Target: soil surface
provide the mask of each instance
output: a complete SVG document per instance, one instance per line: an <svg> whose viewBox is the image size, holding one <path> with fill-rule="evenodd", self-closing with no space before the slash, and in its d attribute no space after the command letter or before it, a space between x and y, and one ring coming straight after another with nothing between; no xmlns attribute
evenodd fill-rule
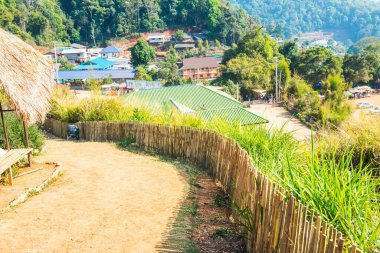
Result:
<svg viewBox="0 0 380 253"><path fill-rule="evenodd" d="M56 169L56 164L47 164L33 163L32 167L26 166L19 168L18 175L14 176L13 182L13 186L5 185L0 184L0 210L7 207L10 203L21 195L25 193L28 189L36 187L40 185L47 179L51 176ZM33 171L38 170L32 173L18 176L29 171ZM7 182L9 181L7 177L2 179Z"/></svg>
<svg viewBox="0 0 380 253"><path fill-rule="evenodd" d="M38 195L32 197L20 206L0 215L0 252L143 252L155 252L158 245L171 222L171 218L176 216L177 209L188 190L188 186L173 164L161 162L156 158L118 150L114 144L100 143L70 142L59 140L48 140L47 145L47 154L37 159L41 161L60 162L63 166L63 175L51 186Z"/></svg>
<svg viewBox="0 0 380 253"><path fill-rule="evenodd" d="M192 238L197 247L201 252L216 253L243 253L247 252L245 248L245 239L239 231L238 226L231 221L231 207L227 197L220 188L219 189L211 178L203 175L196 180L199 186L195 189L195 198L198 204L198 210L197 208L199 224L193 233Z"/></svg>
<svg viewBox="0 0 380 253"><path fill-rule="evenodd" d="M254 104L248 109L252 112L267 119L269 123L265 125L270 129L279 129L284 128L285 131L292 133L297 140L309 140L311 137L311 130L298 119L290 114L285 108L278 106L274 106L267 104Z"/></svg>

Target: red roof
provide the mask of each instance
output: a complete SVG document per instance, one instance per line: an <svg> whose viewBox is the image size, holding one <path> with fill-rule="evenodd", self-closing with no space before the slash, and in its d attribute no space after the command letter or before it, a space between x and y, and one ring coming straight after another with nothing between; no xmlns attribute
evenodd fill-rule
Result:
<svg viewBox="0 0 380 253"><path fill-rule="evenodd" d="M215 68L219 67L220 63L220 59L213 57L203 57L199 58L188 58L183 60L183 65L181 69L192 69L211 68Z"/></svg>

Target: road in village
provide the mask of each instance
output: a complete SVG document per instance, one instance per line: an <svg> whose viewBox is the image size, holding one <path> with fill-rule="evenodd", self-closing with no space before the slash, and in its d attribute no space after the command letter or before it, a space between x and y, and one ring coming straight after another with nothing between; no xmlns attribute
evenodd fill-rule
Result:
<svg viewBox="0 0 380 253"><path fill-rule="evenodd" d="M187 192L187 184L179 174L174 165L160 161L156 158L118 150L114 144L107 143L71 142L59 140L47 140L47 154L36 159L40 161L62 162L63 166L63 175L52 185L38 195L32 197L24 203L7 212L0 215L0 252L117 252L155 252L157 246L161 241L177 209Z"/></svg>
<svg viewBox="0 0 380 253"><path fill-rule="evenodd" d="M297 140L306 140L311 138L311 130L298 119L291 115L285 108L278 106L274 106L267 104L254 104L248 109L252 112L267 119L269 122L266 126L270 129L279 129L284 128L285 131L292 133Z"/></svg>

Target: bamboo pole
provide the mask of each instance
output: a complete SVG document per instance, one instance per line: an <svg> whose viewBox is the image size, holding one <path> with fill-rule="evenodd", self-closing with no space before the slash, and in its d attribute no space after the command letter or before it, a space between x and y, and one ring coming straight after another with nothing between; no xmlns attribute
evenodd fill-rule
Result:
<svg viewBox="0 0 380 253"><path fill-rule="evenodd" d="M4 116L4 112L2 108L2 104L0 102L0 111L2 122L3 129L5 141L6 141L6 147L8 151L10 150L10 146L9 139L7 132L6 122Z"/></svg>

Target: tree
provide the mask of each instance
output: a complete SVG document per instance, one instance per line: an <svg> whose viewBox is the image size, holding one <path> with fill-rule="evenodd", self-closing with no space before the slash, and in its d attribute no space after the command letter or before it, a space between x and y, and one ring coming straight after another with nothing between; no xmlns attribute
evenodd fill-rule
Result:
<svg viewBox="0 0 380 253"><path fill-rule="evenodd" d="M184 40L184 36L185 34L183 30L179 29L172 37L176 42L182 42Z"/></svg>
<svg viewBox="0 0 380 253"><path fill-rule="evenodd" d="M143 66L139 66L135 68L135 72L136 71L134 79L136 80L140 80L151 81L153 80L152 77Z"/></svg>
<svg viewBox="0 0 380 253"><path fill-rule="evenodd" d="M371 73L371 66L370 66L368 61L363 57L358 55L346 55L343 64L343 74L345 78L346 82L350 83L354 85L359 84L367 84L373 77Z"/></svg>
<svg viewBox="0 0 380 253"><path fill-rule="evenodd" d="M177 63L177 54L175 50L176 49L171 48L168 53L165 57L165 61L164 61L160 63L160 67L157 73L157 79L161 80L164 86L169 86L180 85L185 83L185 81L179 74L179 69Z"/></svg>
<svg viewBox="0 0 380 253"><path fill-rule="evenodd" d="M203 49L203 40L202 39L198 39L197 42L197 47L199 51L202 51Z"/></svg>
<svg viewBox="0 0 380 253"><path fill-rule="evenodd" d="M256 57L249 57L246 55L241 55L228 61L226 65L222 66L222 74L221 79L223 80L222 83L225 83L229 80L240 85L241 91L241 96L245 99L249 99L252 95L254 89L265 87L269 84L270 78L270 69L266 66L262 56L257 54Z"/></svg>
<svg viewBox="0 0 380 253"><path fill-rule="evenodd" d="M222 46L219 40L215 40L215 47L219 49L219 48L223 47Z"/></svg>
<svg viewBox="0 0 380 253"><path fill-rule="evenodd" d="M326 79L329 75L342 74L342 64L343 60L339 57L334 56L331 51L325 48L318 48L318 47L303 51L299 56L295 64L295 71L303 78L308 82L313 85L318 83Z"/></svg>
<svg viewBox="0 0 380 253"><path fill-rule="evenodd" d="M62 56L60 57L55 61L60 64L59 69L62 70L73 70L75 66L75 65L70 62L66 57Z"/></svg>
<svg viewBox="0 0 380 253"><path fill-rule="evenodd" d="M49 25L49 23L48 19L38 12L31 12L28 18L27 29L33 36L42 35Z"/></svg>
<svg viewBox="0 0 380 253"><path fill-rule="evenodd" d="M223 57L222 64L227 62L238 55L243 54L249 56L253 56L257 54L261 55L265 61L273 61L273 56L277 55L278 51L278 44L266 34L262 32L261 28L257 28L246 35L239 41L236 47L234 47L226 52Z"/></svg>
<svg viewBox="0 0 380 253"><path fill-rule="evenodd" d="M371 84L376 85L380 84L380 41L377 43L370 43L365 46L358 55L346 55L343 65L343 72L346 82L353 84Z"/></svg>
<svg viewBox="0 0 380 253"><path fill-rule="evenodd" d="M131 54L131 62L134 67L140 66L147 66L149 62L155 59L155 55L156 53L154 48L149 45L147 41L146 41L142 39L138 40L136 45L132 47Z"/></svg>
<svg viewBox="0 0 380 253"><path fill-rule="evenodd" d="M347 91L349 86L345 83L344 79L339 75L329 75L327 79L322 83L322 88L324 96L326 101L330 101L336 108L342 104L343 100L344 91Z"/></svg>
<svg viewBox="0 0 380 253"><path fill-rule="evenodd" d="M296 59L298 55L298 46L296 41L286 41L281 47L280 45L279 51L287 60L290 66L291 70L294 70L294 66Z"/></svg>

